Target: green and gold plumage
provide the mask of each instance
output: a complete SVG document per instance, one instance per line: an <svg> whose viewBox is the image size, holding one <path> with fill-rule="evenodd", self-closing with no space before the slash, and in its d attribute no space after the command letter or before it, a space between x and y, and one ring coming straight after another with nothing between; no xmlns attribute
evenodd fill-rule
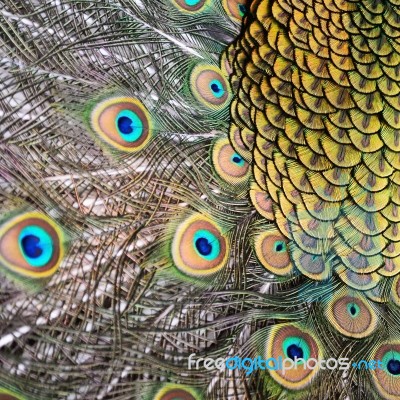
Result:
<svg viewBox="0 0 400 400"><path fill-rule="evenodd" d="M399 0L44 0L0 0L0 400L98 399L179 400L287 399L392 400L400 398L400 9ZM288 361L294 368L213 369L196 360L207 358L223 360L234 357ZM328 367L343 358L349 361L349 368ZM380 368L358 368L373 360Z"/></svg>
<svg viewBox="0 0 400 400"><path fill-rule="evenodd" d="M397 208L399 144L396 139L400 132L399 73L399 5L389 1L330 2L306 1L253 1L247 20L245 31L227 50L227 58L233 71L231 81L237 95L231 106L231 142L238 152L242 150L235 137L237 130L242 141L253 143L248 149L253 167L253 177L258 190L265 192L272 200L271 218L288 240L293 262L298 272L314 280L323 281L336 274L347 285L367 292L371 285L361 283L365 276L377 286L388 287L392 279L400 270L397 248L400 238L397 231ZM350 279L346 274L348 270L354 273ZM257 209L257 200L251 199ZM382 300L388 300L383 292Z"/></svg>

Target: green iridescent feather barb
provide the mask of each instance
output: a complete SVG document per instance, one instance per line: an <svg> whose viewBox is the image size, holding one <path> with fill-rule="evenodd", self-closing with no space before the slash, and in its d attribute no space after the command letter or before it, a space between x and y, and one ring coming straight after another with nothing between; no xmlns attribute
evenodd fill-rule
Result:
<svg viewBox="0 0 400 400"><path fill-rule="evenodd" d="M0 0L0 400L96 399L145 400L295 399L394 400L400 396L400 0ZM207 357L213 359L290 360L293 368L209 368L195 361ZM326 368L326 360L350 360L350 369ZM379 367L355 368L366 360L379 362Z"/></svg>

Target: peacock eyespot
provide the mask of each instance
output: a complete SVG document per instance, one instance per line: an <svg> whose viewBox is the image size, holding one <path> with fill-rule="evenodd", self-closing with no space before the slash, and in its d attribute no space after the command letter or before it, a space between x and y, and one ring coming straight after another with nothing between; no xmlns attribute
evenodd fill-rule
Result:
<svg viewBox="0 0 400 400"><path fill-rule="evenodd" d="M290 336L285 338L282 345L283 347L283 351L286 357L295 360L295 358L300 359L308 360L310 356L310 349L306 341L302 337L294 336Z"/></svg>
<svg viewBox="0 0 400 400"><path fill-rule="evenodd" d="M143 123L139 117L136 113L130 110L123 110L119 112L116 118L116 126L121 136L125 141L129 142L133 142L139 140L143 133Z"/></svg>
<svg viewBox="0 0 400 400"><path fill-rule="evenodd" d="M209 255L212 251L212 246L209 241L205 238L202 237L202 238L197 239L195 242L195 246L198 251L200 255L205 256Z"/></svg>
<svg viewBox="0 0 400 400"><path fill-rule="evenodd" d="M237 153L235 151L227 138L220 138L215 141L211 150L211 154L214 168L216 173L224 182L236 185L247 182L249 177L249 164Z"/></svg>
<svg viewBox="0 0 400 400"><path fill-rule="evenodd" d="M223 5L226 12L231 19L239 23L242 19L244 15L245 17L247 10L245 4L245 0L223 0Z"/></svg>
<svg viewBox="0 0 400 400"><path fill-rule="evenodd" d="M210 88L216 98L221 98L225 93L225 89L222 82L216 79L215 79L210 82Z"/></svg>
<svg viewBox="0 0 400 400"><path fill-rule="evenodd" d="M216 109L220 109L227 106L229 98L228 87L228 83L220 69L211 65L201 64L193 68L190 77L190 89L196 99L208 108Z"/></svg>
<svg viewBox="0 0 400 400"><path fill-rule="evenodd" d="M293 360L304 357L304 353L301 347L296 344L292 344L289 346L288 347L286 351L288 357Z"/></svg>
<svg viewBox="0 0 400 400"><path fill-rule="evenodd" d="M247 11L246 6L243 4L239 4L238 7L240 16L242 16L242 17L246 15Z"/></svg>
<svg viewBox="0 0 400 400"><path fill-rule="evenodd" d="M232 161L236 163L240 163L242 160L243 159L239 156L235 154L232 158Z"/></svg>
<svg viewBox="0 0 400 400"><path fill-rule="evenodd" d="M239 166L241 166L241 167L245 165L245 161L244 160L241 156L236 153L233 153L235 154L231 157L231 161Z"/></svg>
<svg viewBox="0 0 400 400"><path fill-rule="evenodd" d="M188 12L194 12L202 10L205 5L209 0L174 0L176 5L182 10Z"/></svg>
<svg viewBox="0 0 400 400"><path fill-rule="evenodd" d="M286 247L286 243L283 241L279 240L274 243L274 251L278 253L287 251Z"/></svg>
<svg viewBox="0 0 400 400"><path fill-rule="evenodd" d="M127 97L115 97L103 101L96 105L91 114L90 123L94 132L98 134L99 138L116 149L128 152L136 152L142 149L147 145L151 138L152 133L150 116L142 103L135 99Z"/></svg>
<svg viewBox="0 0 400 400"><path fill-rule="evenodd" d="M223 234L220 226L209 218L200 214L195 214L181 223L176 229L172 243L172 257L175 265L181 272L193 276L199 276L212 274L220 270L225 266L228 256L229 245L227 239Z"/></svg>
<svg viewBox="0 0 400 400"><path fill-rule="evenodd" d="M388 351L383 355L382 362L384 366L386 371L391 375L396 376L400 375L400 352L395 349L392 349Z"/></svg>
<svg viewBox="0 0 400 400"><path fill-rule="evenodd" d="M51 276L58 268L60 264L64 253L63 242L63 233L56 223L41 213L35 212L28 212L11 219L5 222L0 228L0 262L8 269L15 273L33 278L42 278Z"/></svg>
<svg viewBox="0 0 400 400"><path fill-rule="evenodd" d="M279 233L269 232L264 232L257 235L254 241L254 248L258 261L269 271L278 275L288 275L292 270L292 265L287 245L287 241L285 237Z"/></svg>
<svg viewBox="0 0 400 400"><path fill-rule="evenodd" d="M317 341L307 330L296 324L281 324L273 327L270 332L267 343L265 358L286 359L288 358L295 362L293 368L285 371L280 370L270 371L271 377L284 387L290 389L301 389L309 385L318 371L318 366L317 362L322 356L323 351L320 345Z"/></svg>
<svg viewBox="0 0 400 400"><path fill-rule="evenodd" d="M49 234L42 227L35 225L29 225L22 229L19 235L19 244L21 253L23 254L28 263L34 267L42 267L50 261L54 251L54 245L53 240Z"/></svg>
<svg viewBox="0 0 400 400"><path fill-rule="evenodd" d="M205 230L200 230L195 233L194 238L194 246L198 254L202 257L208 260L214 260L219 255L220 251L220 247L219 240L211 231Z"/></svg>
<svg viewBox="0 0 400 400"><path fill-rule="evenodd" d="M400 398L400 345L398 342L382 343L372 355L371 358L377 360L381 360L382 367L370 371L371 373L373 382L377 390L382 397L383 398L392 400Z"/></svg>
<svg viewBox="0 0 400 400"><path fill-rule="evenodd" d="M360 311L360 307L355 303L349 303L347 306L347 310L350 316L355 317L359 315Z"/></svg>
<svg viewBox="0 0 400 400"><path fill-rule="evenodd" d="M362 338L368 336L374 332L378 323L378 319L375 310L362 295L349 294L352 292L348 289L342 289L331 298L329 300L325 308L325 313L328 319L335 329L336 329L345 336L357 338Z"/></svg>

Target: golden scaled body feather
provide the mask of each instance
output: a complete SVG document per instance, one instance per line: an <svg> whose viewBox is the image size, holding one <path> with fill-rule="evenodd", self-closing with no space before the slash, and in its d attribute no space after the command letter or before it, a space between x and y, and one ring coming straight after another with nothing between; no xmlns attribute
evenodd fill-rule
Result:
<svg viewBox="0 0 400 400"><path fill-rule="evenodd" d="M242 142L250 142L245 151L253 164L253 176L258 188L273 199L274 218L289 241L295 267L311 279L322 280L344 267L360 275L377 273L374 284L390 284L390 278L400 272L398 216L399 211L400 109L399 83L400 79L399 4L395 1L266 1L253 1L244 34L227 50L227 57L234 72L231 77L232 85L237 91L237 97L232 104L232 121L231 133L239 131ZM304 254L311 254L322 261L316 265L303 262ZM356 274L347 284L363 291ZM237 152L241 150L237 138L230 135ZM254 139L248 139L250 132Z"/></svg>

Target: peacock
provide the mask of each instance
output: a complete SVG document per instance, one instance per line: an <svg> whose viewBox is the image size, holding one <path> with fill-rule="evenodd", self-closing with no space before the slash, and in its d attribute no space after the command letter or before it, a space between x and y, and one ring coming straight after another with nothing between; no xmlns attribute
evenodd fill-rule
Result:
<svg viewBox="0 0 400 400"><path fill-rule="evenodd" d="M400 393L400 0L0 0L0 400L98 399L141 400L299 400L396 400ZM215 360L290 360L293 368L209 368L198 360L208 358ZM337 360L348 360L347 368L339 368Z"/></svg>

